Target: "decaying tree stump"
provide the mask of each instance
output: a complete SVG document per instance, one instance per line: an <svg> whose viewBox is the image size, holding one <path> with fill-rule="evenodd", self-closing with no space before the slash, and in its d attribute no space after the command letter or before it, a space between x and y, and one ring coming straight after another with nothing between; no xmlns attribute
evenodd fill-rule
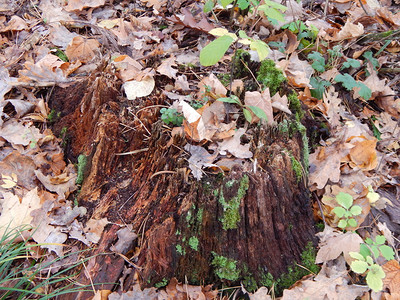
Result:
<svg viewBox="0 0 400 300"><path fill-rule="evenodd" d="M114 78L101 75L66 89L55 89L51 103L52 107L63 109L63 118L55 125L55 130L67 126L71 144L70 158L84 153L90 161L79 197L79 204L88 207L88 218L106 218L115 224L131 224L139 238L124 255L130 258L135 254L134 247L139 246L141 251L134 257L142 286L146 287L173 277L196 284L224 282L233 284L245 280L261 285L266 274L270 273L276 278L283 274L294 261L300 261L300 256L307 243L314 240L314 230L309 197L304 177L300 179L293 169L292 160L305 161L302 133L290 126L265 129L255 127L251 142L254 155L254 168L248 170L236 165L228 174L209 174L198 182L188 174L188 154L183 149L186 142L184 137L172 136L159 120L157 104L164 104L163 95L156 95L137 103L123 99ZM88 268L92 282L117 282L123 271L124 261L119 255L95 257ZM107 225L97 248L93 250L93 254L107 252L112 244L116 244L118 225ZM134 275L129 275L125 280L124 288L129 289L129 283L133 282ZM82 101L68 99L83 93ZM83 299L89 295L82 294L69 297ZM90 283L89 279L82 273L80 280ZM103 285L98 289L112 289L113 285ZM130 155L116 155L117 153L137 151ZM71 101L76 103L75 110L71 110Z"/></svg>

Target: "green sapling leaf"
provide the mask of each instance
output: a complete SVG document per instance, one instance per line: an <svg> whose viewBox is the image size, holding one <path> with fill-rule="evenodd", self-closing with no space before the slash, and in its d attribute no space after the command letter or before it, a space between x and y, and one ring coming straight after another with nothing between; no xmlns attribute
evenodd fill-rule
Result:
<svg viewBox="0 0 400 300"><path fill-rule="evenodd" d="M370 268L370 269L366 277L366 281L368 285L374 292L378 292L382 290L383 288L383 283L382 279L385 277L385 273L382 268L382 267L377 264L373 264Z"/></svg>
<svg viewBox="0 0 400 300"><path fill-rule="evenodd" d="M366 262L370 265L372 265L374 262L371 256L367 256L366 258Z"/></svg>
<svg viewBox="0 0 400 300"><path fill-rule="evenodd" d="M360 274L364 273L367 269L368 268L368 264L366 262L359 260L355 260L357 261L353 261L350 266L353 272Z"/></svg>
<svg viewBox="0 0 400 300"><path fill-rule="evenodd" d="M360 254L364 257L366 257L371 255L371 251L370 250L366 244L360 244Z"/></svg>
<svg viewBox="0 0 400 300"><path fill-rule="evenodd" d="M241 105L241 104L238 98L237 97L233 98L235 97L224 97L222 98L218 98L217 101L219 101L223 102L236 104Z"/></svg>
<svg viewBox="0 0 400 300"><path fill-rule="evenodd" d="M264 2L265 4L263 5L266 5L270 7L272 7L278 10L282 10L280 11L285 12L287 9L287 7L276 2L269 0L265 0Z"/></svg>
<svg viewBox="0 0 400 300"><path fill-rule="evenodd" d="M385 244L386 240L386 238L382 235L378 235L377 237L376 235L375 241L377 245L381 245Z"/></svg>
<svg viewBox="0 0 400 300"><path fill-rule="evenodd" d="M364 100L369 100L371 98L372 94L371 90L363 83L358 81L355 87L360 89L358 93Z"/></svg>
<svg viewBox="0 0 400 300"><path fill-rule="evenodd" d="M351 218L347 220L348 226L353 227L357 227L358 223L357 222L354 218Z"/></svg>
<svg viewBox="0 0 400 300"><path fill-rule="evenodd" d="M355 87L357 86L357 82L350 74L344 73L346 74L339 74L335 77L334 81L342 83L343 87L350 91L351 90Z"/></svg>
<svg viewBox="0 0 400 300"><path fill-rule="evenodd" d="M263 11L266 16L271 19L283 22L285 21L284 16L280 11L268 5L260 5L258 9L259 10ZM276 4L278 4L277 2Z"/></svg>
<svg viewBox="0 0 400 300"><path fill-rule="evenodd" d="M338 217L338 218L342 218L345 215L346 211L343 207L338 206L334 208L333 211Z"/></svg>
<svg viewBox="0 0 400 300"><path fill-rule="evenodd" d="M355 205L351 207L350 211L353 216L356 216L361 214L362 210L362 209L359 205Z"/></svg>
<svg viewBox="0 0 400 300"><path fill-rule="evenodd" d="M338 227L342 229L346 228L348 226L347 221L348 220L341 219L338 223Z"/></svg>
<svg viewBox="0 0 400 300"><path fill-rule="evenodd" d="M360 254L362 253L354 252L349 252L349 255L353 258L357 260L365 261L365 257L362 255Z"/></svg>
<svg viewBox="0 0 400 300"><path fill-rule="evenodd" d="M336 201L342 206L348 210L352 205L353 203L353 198L350 194L342 192L340 192L336 197Z"/></svg>
<svg viewBox="0 0 400 300"><path fill-rule="evenodd" d="M387 260L393 260L395 254L391 246L383 245L379 247L379 250L384 258Z"/></svg>
<svg viewBox="0 0 400 300"><path fill-rule="evenodd" d="M268 45L264 42L260 40L253 40L250 44L250 49L256 51L259 57L259 60L262 61L267 57L269 53L269 49Z"/></svg>
<svg viewBox="0 0 400 300"><path fill-rule="evenodd" d="M234 39L227 35L226 35L219 37L211 42L202 49L200 53L200 63L204 66L210 66L215 64L220 60L231 45L234 41Z"/></svg>
<svg viewBox="0 0 400 300"><path fill-rule="evenodd" d="M213 10L214 6L214 1L210 0L207 0L205 4L204 5L203 10L206 14L207 13Z"/></svg>
<svg viewBox="0 0 400 300"><path fill-rule="evenodd" d="M251 115L250 111L245 108L243 108L243 113L245 118L247 122L251 123L252 119L252 115Z"/></svg>
<svg viewBox="0 0 400 300"><path fill-rule="evenodd" d="M260 108L255 106L247 106L258 118L263 119L267 121L267 116L265 112Z"/></svg>
<svg viewBox="0 0 400 300"><path fill-rule="evenodd" d="M224 8L225 8L235 0L220 0L221 4L223 7Z"/></svg>
<svg viewBox="0 0 400 300"><path fill-rule="evenodd" d="M237 7L238 5L239 9L244 10L248 8L250 4L249 1L245 0L238 0L237 3Z"/></svg>

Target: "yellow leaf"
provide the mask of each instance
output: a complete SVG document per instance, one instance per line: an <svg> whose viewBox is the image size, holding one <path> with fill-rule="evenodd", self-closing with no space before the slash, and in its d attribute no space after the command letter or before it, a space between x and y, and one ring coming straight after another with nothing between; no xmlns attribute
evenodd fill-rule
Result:
<svg viewBox="0 0 400 300"><path fill-rule="evenodd" d="M2 174L2 179L4 183L0 186L6 189L9 189L15 187L17 184L17 175L14 173L12 173L11 176L5 175Z"/></svg>

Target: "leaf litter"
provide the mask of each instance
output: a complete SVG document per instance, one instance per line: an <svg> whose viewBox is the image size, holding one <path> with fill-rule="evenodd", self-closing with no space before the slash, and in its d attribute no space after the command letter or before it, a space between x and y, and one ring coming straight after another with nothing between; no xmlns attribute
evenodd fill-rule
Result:
<svg viewBox="0 0 400 300"><path fill-rule="evenodd" d="M198 180L210 173L230 170L233 166L246 164L253 155L250 144L243 141L248 129L238 120L239 108L215 100L229 95L229 84L223 84L216 75L219 67L226 73L223 64L207 70L205 76L199 75L199 50L207 44L209 30L219 27L216 17L203 12L202 3L186 4L182 1L138 1L143 15L120 18L120 11L133 8L122 3L112 6L101 0L74 0L60 5L54 0L42 0L35 12L22 19L17 6L0 3L1 19L0 85L1 209L0 222L2 226L29 224L37 228L32 237L38 243L54 243L45 247L60 257L64 251L64 243L69 239L76 239L89 246L98 243L104 228L109 222L105 219L92 219L82 225L85 208L74 205L68 198L76 189L77 172L72 164L60 163L61 141L44 125L50 113L35 88L72 85L75 76L85 76L103 63L101 57L108 57L116 69L127 98L133 101L157 92L164 76L173 84L164 93L181 100L170 104L185 116L183 128L189 143L185 146L192 175ZM363 236L373 236L381 232L396 250L400 233L397 227L400 212L396 206L400 197L399 122L400 111L399 78L394 73L400 51L399 38L382 39L368 45L357 42L378 30L400 30L400 12L393 11L392 1L359 3L348 1L327 2L326 9L316 2L312 8L319 17L313 20L304 9L307 3L289 1L284 23L271 25L265 15L256 22L252 14L238 19L239 25L250 24L256 33L282 45L284 52L272 48L269 55L283 71L290 85L297 93L307 111L323 123L329 134L328 139L321 134L310 156L308 187L321 200L322 211L314 204L316 217L326 220L325 230L318 234L320 241L316 262L323 265L320 273L304 279L283 293L282 299L353 299L367 296L368 287L352 284L345 264L351 261L348 252L358 252ZM210 287L199 287L181 284L173 278L164 290L149 289L141 291L135 284L132 291L124 294L112 293L108 299L144 299L168 297L198 299L213 299L218 293ZM319 74L298 48L304 42L289 30L278 34L280 26L302 19L308 27L314 26L318 40L330 65L328 70ZM245 91L244 105L260 107L267 116L267 125L276 122L280 112L293 114L288 99L278 94L270 96L268 91ZM338 219L331 211L336 206L334 198L340 190L350 194L363 213L357 217L360 235L352 231L343 232L336 230ZM399 261L391 260L381 265L385 271L383 298L394 299L400 297ZM343 62L350 59L365 60L364 66L350 70L356 82L364 84L371 93L367 100L361 88L344 81L342 87L336 79ZM112 248L119 253L138 236L127 227L118 230L119 242ZM320 99L312 95L314 87L312 79L316 75L329 82ZM373 231L361 227L372 224L370 215L386 217L387 224L380 223ZM265 287L250 295L250 299L271 299L270 292ZM379 67L373 65L373 57L364 59L371 49L378 53ZM190 99L205 99L203 108L194 109ZM335 43L344 47L340 57L331 52ZM333 25L323 17L324 11L339 22ZM66 57L56 56L49 48L58 48ZM244 82L239 80L234 90L243 91ZM232 57L229 52L222 60ZM127 46L131 51L120 51ZM33 92L29 98L27 90Z"/></svg>

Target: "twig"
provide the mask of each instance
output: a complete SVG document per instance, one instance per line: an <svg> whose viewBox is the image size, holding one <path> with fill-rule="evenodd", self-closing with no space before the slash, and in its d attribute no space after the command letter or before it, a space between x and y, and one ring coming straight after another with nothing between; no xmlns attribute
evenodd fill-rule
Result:
<svg viewBox="0 0 400 300"><path fill-rule="evenodd" d="M128 152L120 153L114 154L118 156L126 155L135 154L148 151L150 149L148 148L145 148L141 149L135 150Z"/></svg>

